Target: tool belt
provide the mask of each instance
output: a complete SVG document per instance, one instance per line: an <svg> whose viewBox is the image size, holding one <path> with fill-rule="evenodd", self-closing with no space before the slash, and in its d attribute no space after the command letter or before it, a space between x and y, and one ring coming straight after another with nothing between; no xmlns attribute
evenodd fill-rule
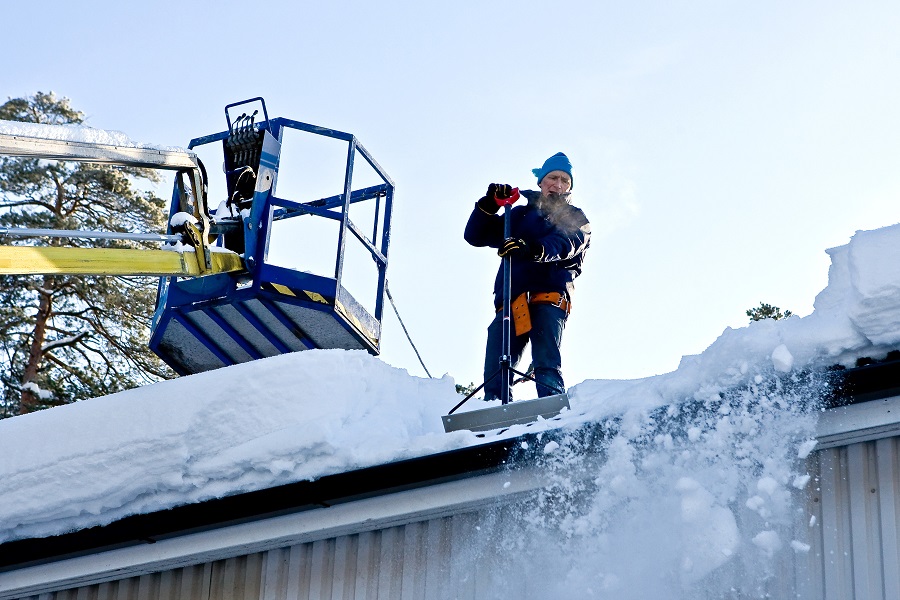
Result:
<svg viewBox="0 0 900 600"><path fill-rule="evenodd" d="M570 313L571 309L571 302L564 294L557 292L527 292L520 295L511 302L511 313L515 327L515 335L518 336L527 333L531 330L531 321L530 317L529 304L549 304L565 310L567 317ZM502 305L496 310L498 312L502 311Z"/></svg>

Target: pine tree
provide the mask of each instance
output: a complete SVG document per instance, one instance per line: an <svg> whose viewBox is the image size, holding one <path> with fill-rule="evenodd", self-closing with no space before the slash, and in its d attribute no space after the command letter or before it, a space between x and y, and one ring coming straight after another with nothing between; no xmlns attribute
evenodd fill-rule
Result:
<svg viewBox="0 0 900 600"><path fill-rule="evenodd" d="M459 395L467 396L473 393L476 387L474 383L470 382L470 384L468 385L455 384L455 390Z"/></svg>
<svg viewBox="0 0 900 600"><path fill-rule="evenodd" d="M779 320L783 318L787 318L793 315L792 311L788 310L782 311L779 307L761 302L759 307L753 308L746 311L746 315L753 321L758 321L764 319L770 318L775 320Z"/></svg>
<svg viewBox="0 0 900 600"><path fill-rule="evenodd" d="M43 276L0 276L0 418L131 388L175 375L148 349L149 324L155 304L156 279L147 277L94 277L47 275ZM138 185L156 182L158 177L155 171L95 164L58 162L26 158L0 158L0 226L76 230L147 232L164 230L166 202ZM47 124L82 124L85 116L71 107L68 99L40 92L30 97L10 99L0 106L0 120ZM51 238L5 239L0 243L61 246L141 247L137 242Z"/></svg>

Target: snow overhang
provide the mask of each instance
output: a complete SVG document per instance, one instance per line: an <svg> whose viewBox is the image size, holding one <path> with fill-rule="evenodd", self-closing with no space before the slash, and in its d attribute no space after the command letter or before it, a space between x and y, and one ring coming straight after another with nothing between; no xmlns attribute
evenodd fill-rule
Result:
<svg viewBox="0 0 900 600"><path fill-rule="evenodd" d="M51 537L23 539L0 544L0 582L9 578L7 572L55 561L126 548L144 548L184 537L275 518L295 518L300 514L306 514L315 521L326 517L323 510L353 514L360 502L428 488L435 489L450 483L465 486L465 481L493 474L509 478L512 472L528 466L541 438L544 444L561 434L561 430L508 438L450 451L322 477L313 481L303 481L181 506L158 512L130 516L108 524ZM349 521L367 523L362 530L378 528L371 516L359 513ZM459 503L447 500L436 504L434 510L457 510ZM473 488L470 501L484 502L485 496ZM493 487L488 496L492 498L511 491Z"/></svg>

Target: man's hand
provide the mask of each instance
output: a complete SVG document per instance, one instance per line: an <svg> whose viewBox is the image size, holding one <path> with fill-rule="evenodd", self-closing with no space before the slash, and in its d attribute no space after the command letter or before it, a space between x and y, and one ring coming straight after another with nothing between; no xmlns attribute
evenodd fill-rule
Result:
<svg viewBox="0 0 900 600"><path fill-rule="evenodd" d="M532 258L532 253L528 245L524 240L517 238L507 238L498 250L498 255L504 258L509 256L521 259L522 258Z"/></svg>
<svg viewBox="0 0 900 600"><path fill-rule="evenodd" d="M520 197L518 188L514 188L507 184L491 184L488 189L488 196L493 198L498 206L510 206L516 202ZM494 193L491 195L492 187Z"/></svg>
<svg viewBox="0 0 900 600"><path fill-rule="evenodd" d="M477 203L481 210L488 214L496 214L501 206L508 206L514 204L519 198L519 190L507 184L501 184L491 183L488 188L486 195L482 198Z"/></svg>
<svg viewBox="0 0 900 600"><path fill-rule="evenodd" d="M511 197L513 188L507 184L501 184L491 183L488 188L486 195L488 197L497 200L507 199ZM498 206L502 206L501 202L497 202Z"/></svg>

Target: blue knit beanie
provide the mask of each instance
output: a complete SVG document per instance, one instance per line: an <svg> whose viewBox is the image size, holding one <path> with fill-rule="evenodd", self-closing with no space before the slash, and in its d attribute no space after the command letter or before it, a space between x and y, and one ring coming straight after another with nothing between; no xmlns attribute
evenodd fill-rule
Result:
<svg viewBox="0 0 900 600"><path fill-rule="evenodd" d="M546 160L541 168L532 169L533 174L538 178L538 186L546 174L558 170L567 173L572 180L572 184L570 188L574 186L574 178L572 174L572 166L567 156L563 153L559 152Z"/></svg>

